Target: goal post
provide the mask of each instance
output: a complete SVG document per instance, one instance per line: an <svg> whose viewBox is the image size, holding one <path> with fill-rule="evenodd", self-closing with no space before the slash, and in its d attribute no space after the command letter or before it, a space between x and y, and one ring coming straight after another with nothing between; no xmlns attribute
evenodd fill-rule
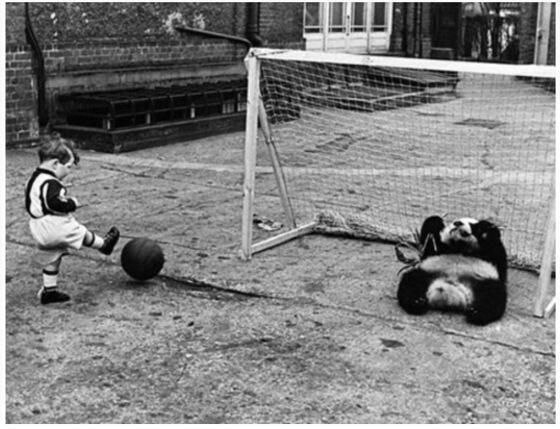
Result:
<svg viewBox="0 0 560 429"><path fill-rule="evenodd" d="M277 150L274 144L259 86L260 74L260 63L255 56L249 55L245 60L248 73L247 111L246 124L245 155L244 196L242 227L242 255L244 259L250 259L252 254L270 248L311 231L311 226L307 226L303 229L297 228L289 197L283 172L279 160ZM279 194L286 218L286 223L291 228L288 232L257 244L252 244L252 227L254 211L254 194L255 182L258 126L260 123L268 153L273 169Z"/></svg>
<svg viewBox="0 0 560 429"><path fill-rule="evenodd" d="M543 315L554 258L554 244L549 235L554 229L555 103L555 67L548 66L496 64L255 48L247 56L248 86L243 217L241 250L244 259L250 259L254 254L309 233L333 234L394 242L414 242L414 233L425 217L435 214L445 215L446 220L465 216L491 220L500 226L512 266L534 269L541 274L535 300L534 315Z"/></svg>

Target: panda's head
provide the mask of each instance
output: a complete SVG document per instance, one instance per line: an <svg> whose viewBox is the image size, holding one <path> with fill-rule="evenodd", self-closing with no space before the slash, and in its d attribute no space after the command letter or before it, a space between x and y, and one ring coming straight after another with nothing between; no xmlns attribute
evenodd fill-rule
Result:
<svg viewBox="0 0 560 429"><path fill-rule="evenodd" d="M448 246L451 249L466 254L476 253L480 248L479 236L480 230L479 226L480 222L476 219L472 218L461 218L453 221L444 227L440 234L441 242Z"/></svg>
<svg viewBox="0 0 560 429"><path fill-rule="evenodd" d="M441 242L445 244L451 250L465 254L470 254L477 253L483 246L485 249L494 248L496 244L501 243L501 235L498 227L490 221L470 218L459 218L446 225L440 234Z"/></svg>

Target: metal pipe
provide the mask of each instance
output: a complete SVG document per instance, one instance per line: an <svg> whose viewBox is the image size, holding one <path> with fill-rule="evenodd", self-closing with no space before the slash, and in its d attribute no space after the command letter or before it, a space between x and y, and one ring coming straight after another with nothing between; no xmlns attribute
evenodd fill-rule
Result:
<svg viewBox="0 0 560 429"><path fill-rule="evenodd" d="M46 100L46 74L43 53L32 27L29 11L29 3L25 3L25 30L26 40L30 45L35 61L35 67L34 67L37 78L38 108L38 118L39 126L42 128L47 126L49 122L49 117Z"/></svg>
<svg viewBox="0 0 560 429"><path fill-rule="evenodd" d="M408 3L403 3L402 6L402 31L401 50L403 51L405 56L408 56Z"/></svg>
<svg viewBox="0 0 560 429"><path fill-rule="evenodd" d="M240 37L236 36L204 30L196 29L190 27L180 26L175 26L174 29L179 32L193 34L208 37L222 39L244 44L249 48L253 46L251 41L245 38Z"/></svg>

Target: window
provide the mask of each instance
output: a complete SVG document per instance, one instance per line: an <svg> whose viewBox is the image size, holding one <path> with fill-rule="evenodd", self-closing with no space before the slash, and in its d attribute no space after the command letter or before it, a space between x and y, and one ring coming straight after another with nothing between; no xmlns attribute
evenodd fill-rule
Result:
<svg viewBox="0 0 560 429"><path fill-rule="evenodd" d="M346 15L345 10L345 3L339 2L331 3L329 8L330 12L329 19L329 32L345 32L346 30L345 19Z"/></svg>
<svg viewBox="0 0 560 429"><path fill-rule="evenodd" d="M317 33L322 31L322 23L323 19L322 15L323 9L320 3L317 2L313 3L305 3L305 10L304 27L306 33Z"/></svg>
<svg viewBox="0 0 560 429"><path fill-rule="evenodd" d="M359 3L352 3L352 13L351 32L366 32L366 22L367 18L366 9L366 3L361 2Z"/></svg>
<svg viewBox="0 0 560 429"><path fill-rule="evenodd" d="M375 32L381 32L387 30L386 3L374 3L372 10L373 15L372 20L372 25L371 30Z"/></svg>

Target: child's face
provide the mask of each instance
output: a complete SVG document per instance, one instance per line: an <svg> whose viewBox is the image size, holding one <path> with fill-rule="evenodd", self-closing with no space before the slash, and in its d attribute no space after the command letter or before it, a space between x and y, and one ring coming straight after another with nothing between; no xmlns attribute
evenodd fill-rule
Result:
<svg viewBox="0 0 560 429"><path fill-rule="evenodd" d="M53 167L53 171L57 178L61 179L61 180L65 178L70 173L75 161L74 157L70 151L69 150L70 158L67 163L63 163L59 160L54 160Z"/></svg>

